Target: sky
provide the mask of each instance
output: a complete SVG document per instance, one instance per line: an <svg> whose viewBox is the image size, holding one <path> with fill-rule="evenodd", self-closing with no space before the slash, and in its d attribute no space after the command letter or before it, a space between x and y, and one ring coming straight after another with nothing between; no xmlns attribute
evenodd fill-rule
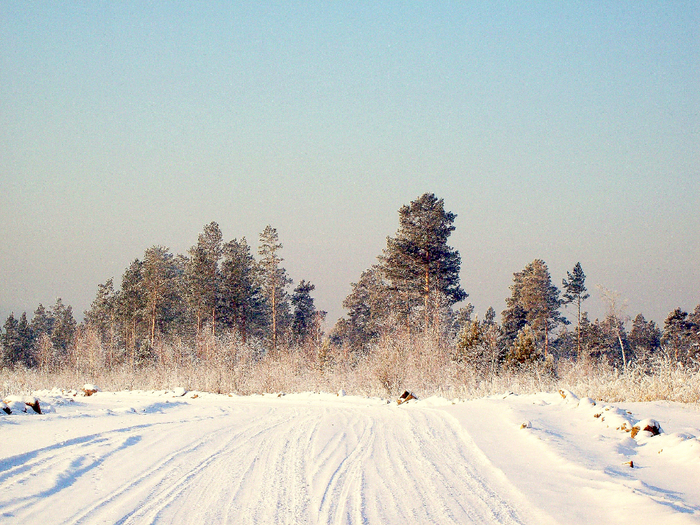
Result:
<svg viewBox="0 0 700 525"><path fill-rule="evenodd" d="M312 281L317 307L328 311L330 323L344 313L341 303L364 269L372 265L398 227L398 209L426 192L435 193L457 217L450 244L462 254L461 282L480 317L490 305L502 312L514 273L538 257L546 262L556 286L580 261L592 296L584 305L593 318L606 314L596 284L617 292L627 315L662 321L673 308L694 309L700 294L700 2L206 2L5 2L0 6L0 316L33 312L38 304L51 305L60 296L80 317L94 299L98 284L113 276L118 283L127 265L154 244L185 254L205 225L216 220L226 240L245 237L256 250L259 234L269 223L279 231L285 267L292 279Z"/></svg>

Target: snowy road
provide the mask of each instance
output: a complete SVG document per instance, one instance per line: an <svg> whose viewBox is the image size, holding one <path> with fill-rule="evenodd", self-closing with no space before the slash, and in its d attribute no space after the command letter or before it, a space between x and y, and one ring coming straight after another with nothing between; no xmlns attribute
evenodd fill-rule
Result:
<svg viewBox="0 0 700 525"><path fill-rule="evenodd" d="M235 397L201 395L196 399L174 398L163 393L140 394L127 392L66 400L54 399L54 412L41 416L4 417L0 423L3 449L0 459L0 522L11 524L100 524L201 523L378 524L556 523L538 499L526 496L487 456L449 411L418 404L400 407L374 399L312 395Z"/></svg>
<svg viewBox="0 0 700 525"><path fill-rule="evenodd" d="M240 399L204 409L172 400L142 407L149 415L108 412L66 420L67 427L54 429L56 443L12 458L10 468L2 469L2 521L17 523L386 523L522 523L506 491L495 489L491 477L479 469L481 457L461 440L461 429L452 418L439 411L419 411L384 405L358 406L352 403L314 405L257 401Z"/></svg>

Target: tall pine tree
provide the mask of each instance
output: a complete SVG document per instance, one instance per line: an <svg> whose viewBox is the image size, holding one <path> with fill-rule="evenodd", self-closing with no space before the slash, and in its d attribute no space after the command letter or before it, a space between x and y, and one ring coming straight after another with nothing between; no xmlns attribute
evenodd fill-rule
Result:
<svg viewBox="0 0 700 525"><path fill-rule="evenodd" d="M260 235L260 243L258 251L260 258L261 276L263 292L268 305L271 330L271 347L273 351L277 349L280 334L288 323L289 311L289 300L286 288L293 281L287 277L286 270L280 266L283 259L278 255L283 246L279 241L278 233L276 229L268 225Z"/></svg>
<svg viewBox="0 0 700 525"><path fill-rule="evenodd" d="M379 258L381 271L387 280L390 288L396 292L399 302L414 309L422 306L424 313L424 327L427 331L431 324L431 315L441 301L445 300L449 306L468 297L460 285L459 276L461 260L458 252L447 244L448 238L455 229L453 225L456 215L450 212L445 211L443 199L438 199L433 193L426 193L399 210L399 229L394 237L387 237L387 247Z"/></svg>
<svg viewBox="0 0 700 525"><path fill-rule="evenodd" d="M564 306L573 303L577 306L577 357L580 358L581 352L581 306L583 301L590 297L585 286L585 276L580 263L578 261L573 269L573 273L567 271L567 279L562 279L562 284L564 289L563 300Z"/></svg>

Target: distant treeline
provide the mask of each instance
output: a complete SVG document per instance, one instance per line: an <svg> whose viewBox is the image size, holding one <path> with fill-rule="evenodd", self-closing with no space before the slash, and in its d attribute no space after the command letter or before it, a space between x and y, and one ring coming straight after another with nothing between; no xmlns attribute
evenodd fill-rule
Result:
<svg viewBox="0 0 700 525"><path fill-rule="evenodd" d="M455 307L468 298L459 281L461 255L448 242L456 215L444 209L444 201L427 192L399 210L399 228L371 268L363 272L342 304L348 313L327 333L322 332L325 312L317 310L311 294L316 287L304 279L295 286L283 267L278 232L269 225L261 232L256 259L244 237L225 242L217 222L209 223L186 254L173 255L167 247L153 246L126 268L117 289L112 278L99 285L96 297L79 326L70 308L59 299L49 310L39 304L30 322L25 314L7 317L0 337L3 367L52 368L65 366L86 342L101 349L105 368L121 365L144 366L160 358L159 345L184 345L191 349L188 359L206 359L211 338L233 337L260 357L299 348L308 348L306 355L318 356L331 352L351 362L372 353L378 342L400 333L402 337L428 337L450 354L452 361L491 373L558 359L603 360L609 365L627 368L631 362L644 362L660 351L685 367L697 367L700 356L700 304L690 313L675 308L660 327L640 314L630 320L621 312L615 292L600 289L608 310L605 318L591 321L584 308L588 293L585 274L579 262L564 278L560 288L553 284L546 263L538 258L515 274L500 322L491 307L481 320L474 318L472 304ZM562 312L570 306L576 315L573 327Z"/></svg>

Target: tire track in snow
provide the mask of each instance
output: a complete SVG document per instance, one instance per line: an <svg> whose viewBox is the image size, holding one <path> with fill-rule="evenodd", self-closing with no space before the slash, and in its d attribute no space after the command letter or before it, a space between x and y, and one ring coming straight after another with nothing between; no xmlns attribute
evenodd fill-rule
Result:
<svg viewBox="0 0 700 525"><path fill-rule="evenodd" d="M91 456L99 467L82 473L80 465L68 469L81 483L64 486L44 502L31 496L9 511L16 523L118 523L122 525L149 523L340 523L494 523L513 524L522 523L508 501L509 494L500 495L488 486L491 476L476 452L464 441L461 426L441 411L409 406L314 405L240 401L213 417L201 417L201 411L188 416L188 407L179 408L171 421L152 425L132 426L84 437L58 450L39 450L28 457L28 465L15 465L18 476L31 477L33 472L45 477L48 466L42 464L42 458L56 465ZM57 497L67 498L88 486L96 493L83 508L69 510L67 515L52 515L51 506L61 505ZM105 480L101 477L124 462L134 472Z"/></svg>
<svg viewBox="0 0 700 525"><path fill-rule="evenodd" d="M256 435L274 430L279 423L270 423L266 417L257 417L245 427L234 431L228 426L212 431L169 454L155 465L137 477L113 491L90 509L70 522L76 525L83 523L92 523L96 519L96 515L101 508L109 505L120 496L131 491L136 491L140 500L135 509L120 518L115 523L126 525L133 523L153 523L161 512L187 490L191 484L216 462L226 458L239 449L247 446L248 440L254 439ZM184 475L179 472L185 470Z"/></svg>
<svg viewBox="0 0 700 525"><path fill-rule="evenodd" d="M351 447L352 451L340 460L335 470L326 484L320 503L319 516L318 522L333 523L343 523L342 517L344 513L358 516L359 521L364 521L362 502L355 502L355 512L350 509L346 510L343 503L348 501L352 495L361 493L358 481L362 478L361 469L371 451L374 437L372 433L374 424L371 419L360 416L363 427L356 444ZM370 420L365 422L365 418Z"/></svg>

